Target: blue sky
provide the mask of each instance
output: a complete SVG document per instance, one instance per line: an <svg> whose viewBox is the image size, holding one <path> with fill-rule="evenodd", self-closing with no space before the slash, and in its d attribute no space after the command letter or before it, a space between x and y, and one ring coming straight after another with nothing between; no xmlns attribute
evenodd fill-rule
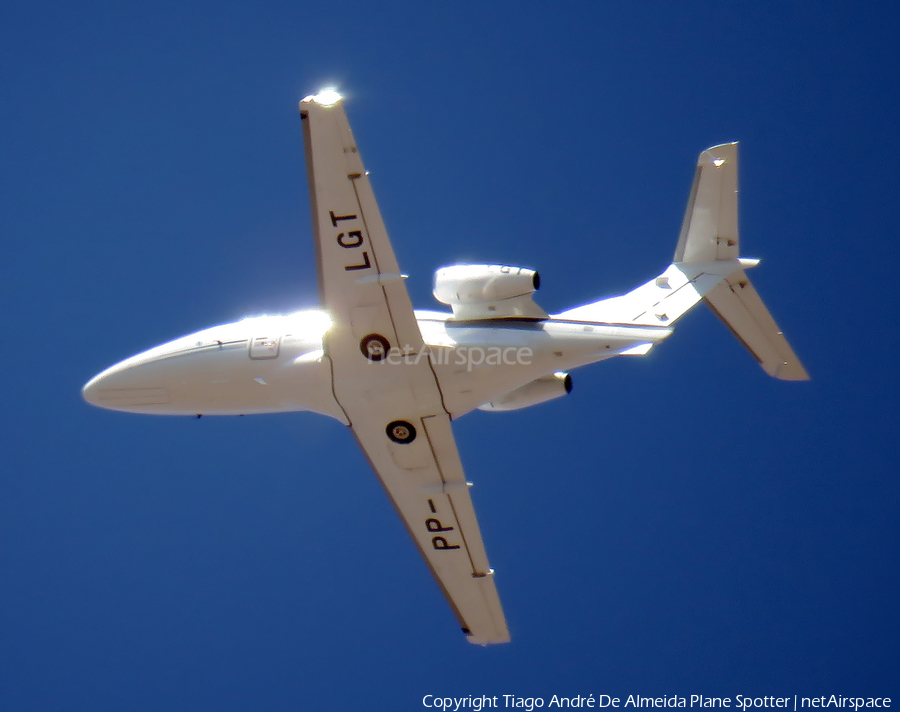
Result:
<svg viewBox="0 0 900 712"><path fill-rule="evenodd" d="M191 710L420 709L422 695L848 695L897 697L898 578L896 380L897 13L889 3L347 3L36 3L5 8L0 29L0 151L6 392L0 501L0 708L7 710ZM702 306L682 321L675 336L644 359L623 359L577 371L572 396L519 413L467 415L454 427L513 638L511 646L469 647L349 433L339 424L309 414L197 420L132 416L93 409L80 400L80 385L110 363L157 343L213 324L316 304L316 285L297 99L328 84L340 88L415 305L428 309L434 269L458 261L511 263L542 271L541 304L551 312L628 289L664 269L674 249L697 153L708 145L741 140L741 245L763 263L750 276L814 379L808 385L772 381Z"/></svg>

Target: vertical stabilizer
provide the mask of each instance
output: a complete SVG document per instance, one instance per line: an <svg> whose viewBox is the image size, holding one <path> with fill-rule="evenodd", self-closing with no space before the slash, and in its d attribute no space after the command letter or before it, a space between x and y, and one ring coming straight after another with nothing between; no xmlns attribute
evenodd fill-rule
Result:
<svg viewBox="0 0 900 712"><path fill-rule="evenodd" d="M673 262L711 262L739 259L739 242L737 218L737 180L738 144L734 142L708 148L700 154Z"/></svg>

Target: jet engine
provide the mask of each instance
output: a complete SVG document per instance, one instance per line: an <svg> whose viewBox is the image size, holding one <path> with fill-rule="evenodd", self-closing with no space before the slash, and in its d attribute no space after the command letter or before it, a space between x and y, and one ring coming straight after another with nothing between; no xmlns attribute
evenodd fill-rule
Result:
<svg viewBox="0 0 900 712"><path fill-rule="evenodd" d="M535 270L503 265L454 265L439 269L435 274L433 294L438 301L451 306L455 319L461 320L521 317L544 319L549 315L534 303L531 296L540 286L539 274Z"/></svg>
<svg viewBox="0 0 900 712"><path fill-rule="evenodd" d="M506 394L488 403L483 404L477 408L483 411L494 412L518 410L542 403L565 395L571 392L572 386L572 380L570 374L563 372L556 372L537 379Z"/></svg>

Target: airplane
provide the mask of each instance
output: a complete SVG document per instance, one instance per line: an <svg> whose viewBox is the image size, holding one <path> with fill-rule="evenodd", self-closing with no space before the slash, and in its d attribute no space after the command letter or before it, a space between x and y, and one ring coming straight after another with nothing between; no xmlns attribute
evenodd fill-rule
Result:
<svg viewBox="0 0 900 712"><path fill-rule="evenodd" d="M701 152L672 263L658 276L623 295L601 299L550 316L532 298L541 284L538 271L506 265L451 265L435 272L434 297L451 311L414 310L339 95L329 88L300 101L321 309L250 318L193 333L132 356L99 373L82 388L86 402L103 408L134 413L201 416L310 411L334 418L350 428L449 603L467 640L480 645L509 642L510 636L450 423L475 409L498 412L521 409L564 396L571 390L570 370L617 356L645 354L672 334L675 323L696 304L704 301L753 355L767 374L783 380L808 380L808 375L745 274L759 260L740 258L737 216L737 142L715 146Z"/></svg>

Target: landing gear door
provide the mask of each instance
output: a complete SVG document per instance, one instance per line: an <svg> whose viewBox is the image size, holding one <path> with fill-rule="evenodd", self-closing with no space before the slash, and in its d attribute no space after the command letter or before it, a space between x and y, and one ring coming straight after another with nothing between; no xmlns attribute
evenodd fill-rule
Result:
<svg viewBox="0 0 900 712"><path fill-rule="evenodd" d="M280 336L260 336L251 339L249 350L249 357L252 359L274 359L278 357L280 344Z"/></svg>

